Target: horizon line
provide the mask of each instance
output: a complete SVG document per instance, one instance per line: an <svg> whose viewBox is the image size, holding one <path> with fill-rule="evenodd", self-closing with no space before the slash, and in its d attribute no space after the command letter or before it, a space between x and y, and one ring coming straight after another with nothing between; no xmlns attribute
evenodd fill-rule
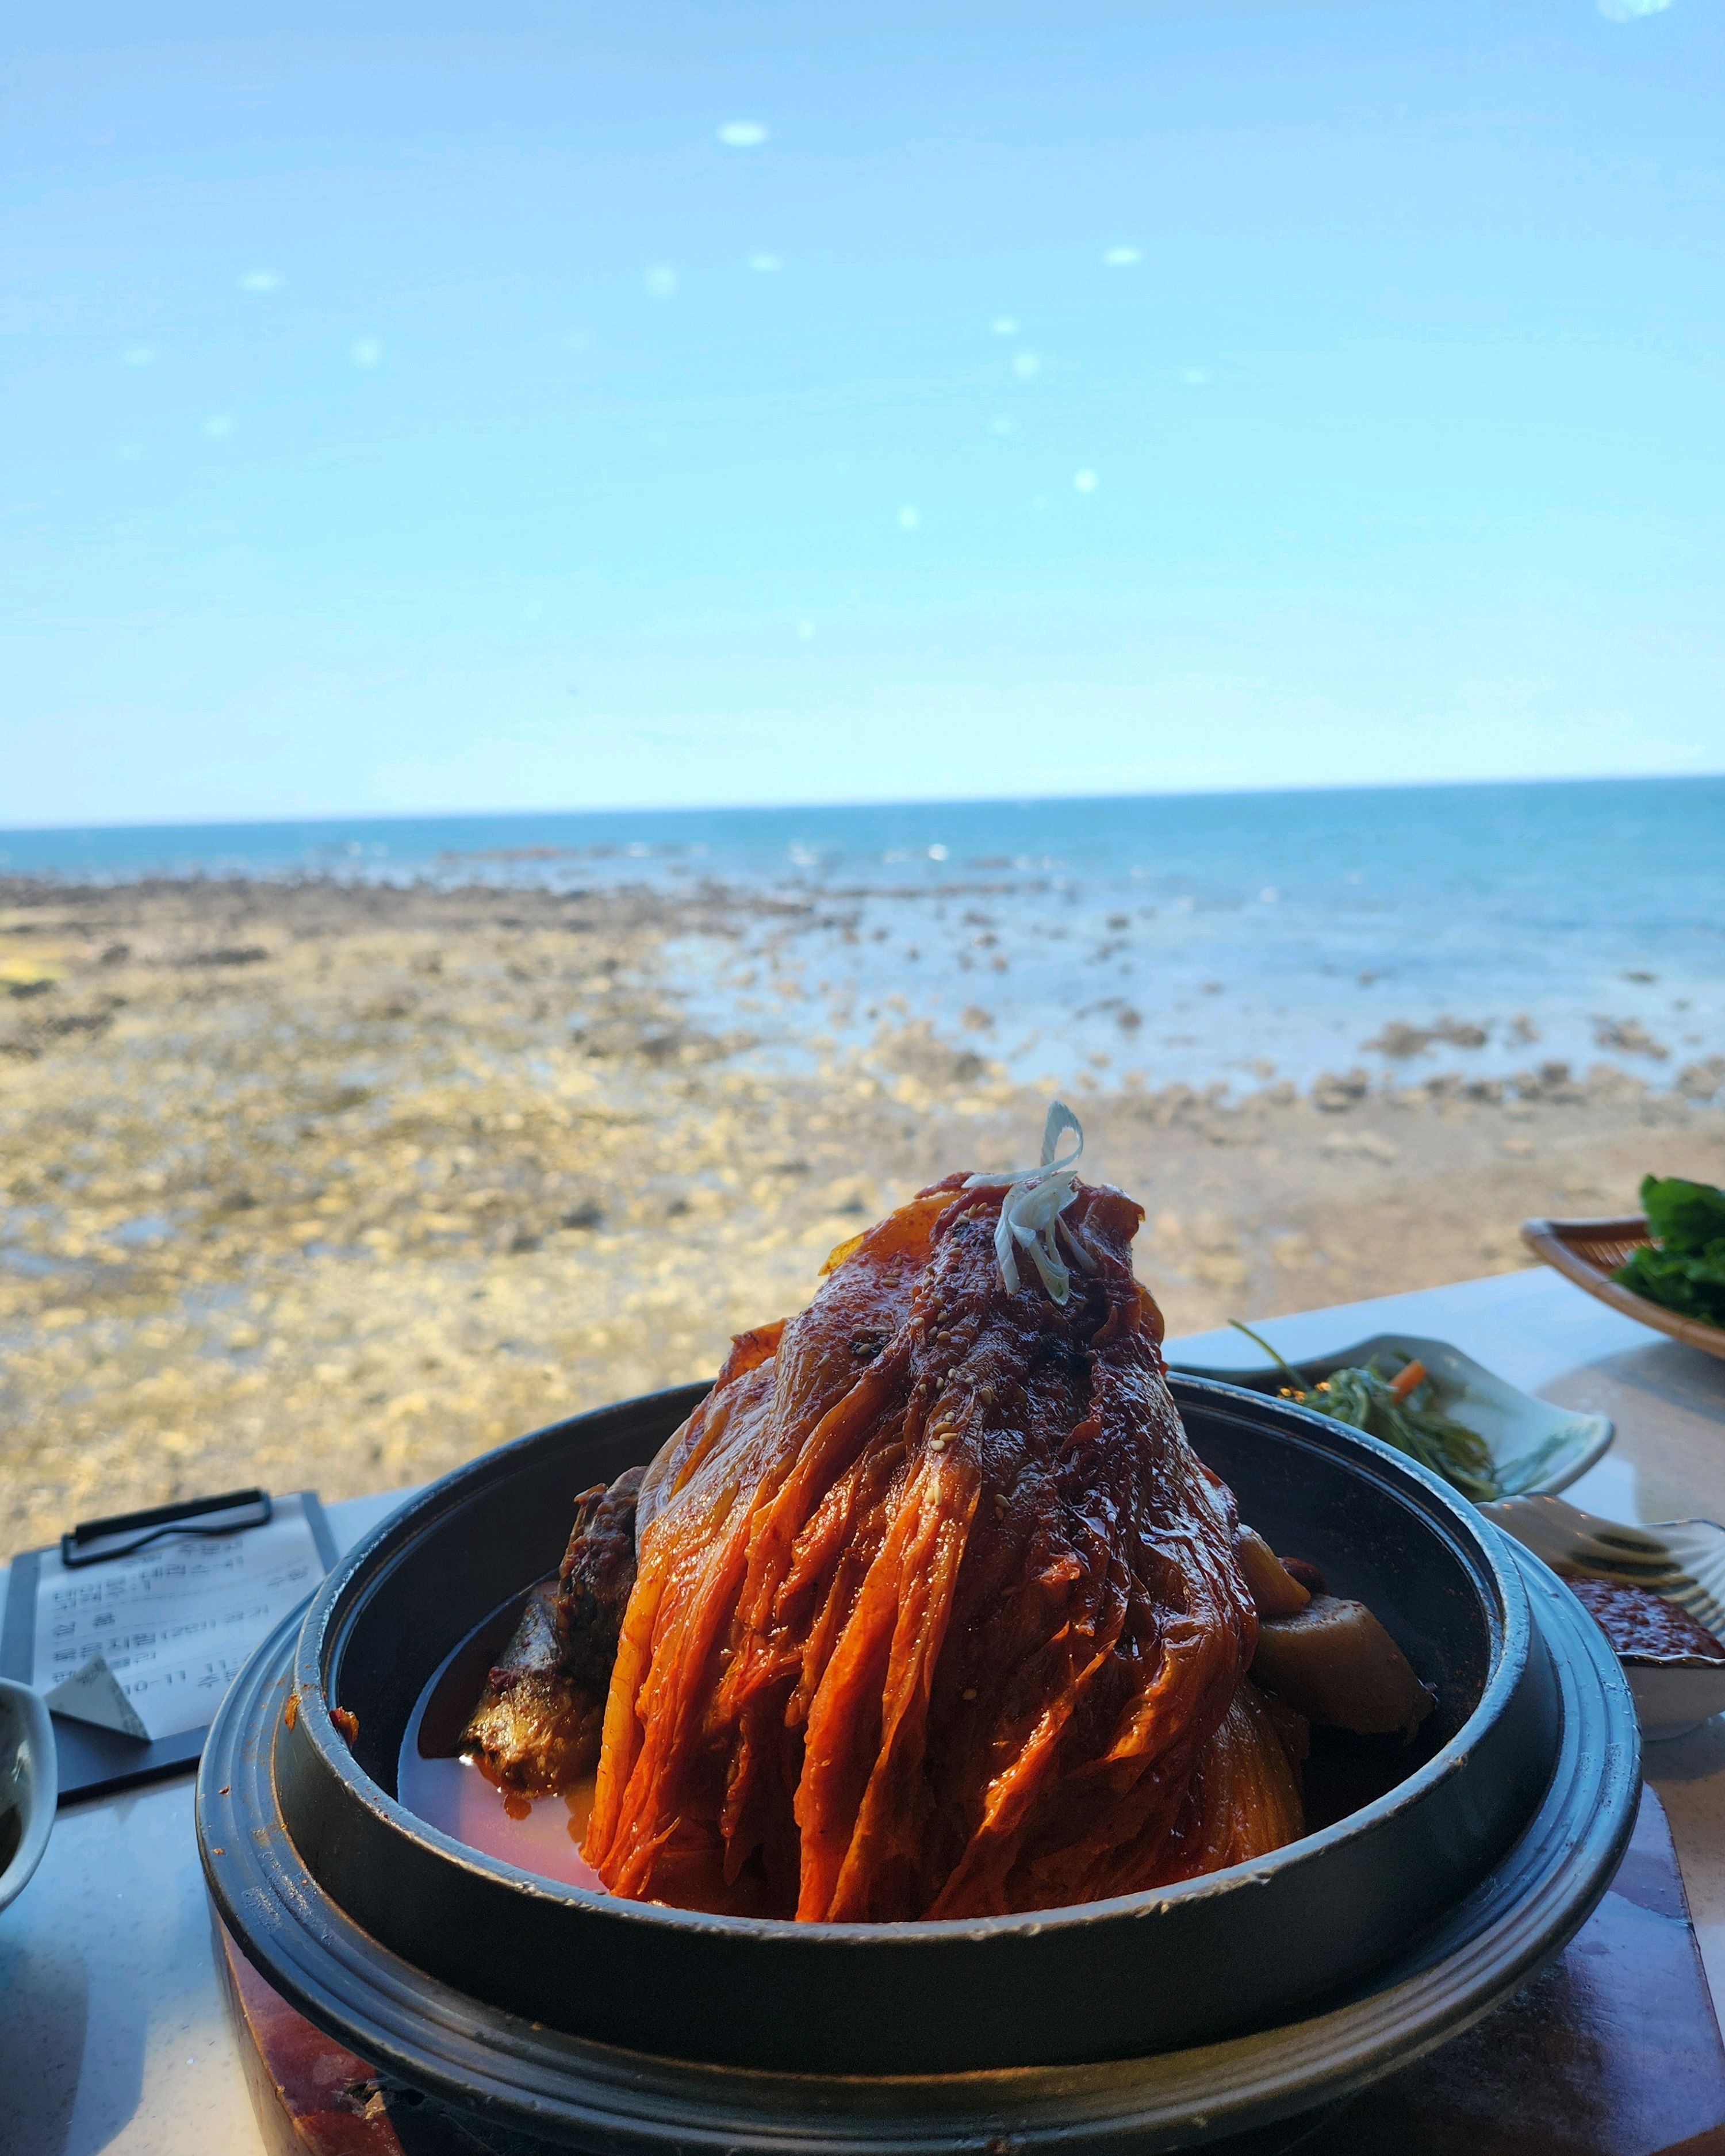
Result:
<svg viewBox="0 0 1725 2156"><path fill-rule="evenodd" d="M1041 803L1074 803L1309 795L1481 790L1491 788L1581 787L1725 780L1725 771L1677 771L1312 783L1270 786L1240 784L1122 788L1117 790L811 798L787 801L640 803L603 806L453 807L382 810L307 811L288 814L193 818L184 821L35 823L0 827L0 839L110 832L180 832L287 829L305 824L389 824L405 825L459 819L506 820L537 817L621 818L662 815L788 814L848 810L906 809L993 806L1024 808Z"/></svg>

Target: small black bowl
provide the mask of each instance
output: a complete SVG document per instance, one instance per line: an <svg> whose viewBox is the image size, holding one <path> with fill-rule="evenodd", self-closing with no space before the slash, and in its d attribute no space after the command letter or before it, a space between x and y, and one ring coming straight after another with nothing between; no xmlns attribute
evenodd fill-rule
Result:
<svg viewBox="0 0 1725 2156"><path fill-rule="evenodd" d="M207 1851L235 1825L209 1786L215 1763L241 1753L269 1768L275 1815L250 1822L255 1837L398 1963L522 2023L639 2051L798 2075L940 2075L1162 2054L1287 2023L1358 1987L1481 1885L1527 1831L1581 1713L1614 1763L1589 1797L1589 1861L1548 1927L1553 1951L1601 1892L1630 1825L1639 1779L1632 1711L1607 1657L1558 1676L1519 1562L1494 1530L1433 1476L1366 1436L1277 1399L1178 1375L1171 1381L1193 1444L1238 1493L1243 1514L1277 1547L1319 1563L1337 1590L1369 1603L1438 1696L1435 1750L1388 1792L1284 1851L1169 1888L1019 1917L889 1925L814 1925L725 1917L613 1899L532 1876L449 1840L394 1800L396 1762L409 1716L434 1671L473 1629L557 1562L574 1490L648 1457L702 1394L689 1387L576 1418L488 1455L427 1490L352 1553L314 1600L298 1635L288 1715L280 1691L238 1686L213 1735L200 1784L200 1830L218 1904L270 1974L270 1943ZM336 1704L358 1717L352 1749L329 1717Z"/></svg>

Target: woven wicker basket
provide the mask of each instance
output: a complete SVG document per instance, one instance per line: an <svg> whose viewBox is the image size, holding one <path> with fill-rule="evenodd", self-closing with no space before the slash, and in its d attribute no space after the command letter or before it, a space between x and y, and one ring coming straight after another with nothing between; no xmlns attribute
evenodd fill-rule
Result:
<svg viewBox="0 0 1725 2156"><path fill-rule="evenodd" d="M1645 1217L1638 1214L1615 1218L1572 1219L1529 1219L1522 1224L1522 1240L1541 1259L1591 1294L1640 1322L1725 1360L1725 1328L1671 1311L1617 1283L1610 1276L1635 1249L1653 1243Z"/></svg>

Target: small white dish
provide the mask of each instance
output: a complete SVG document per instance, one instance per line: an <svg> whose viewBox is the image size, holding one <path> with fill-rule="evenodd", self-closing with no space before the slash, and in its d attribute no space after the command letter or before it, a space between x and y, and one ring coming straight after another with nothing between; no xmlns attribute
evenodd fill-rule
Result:
<svg viewBox="0 0 1725 2156"><path fill-rule="evenodd" d="M1484 1439L1502 1482L1516 1494L1550 1494L1565 1487L1596 1463L1612 1442L1615 1427L1608 1417L1578 1413L1517 1390L1446 1342L1387 1332L1325 1354L1290 1359L1303 1378L1313 1383L1340 1368L1368 1365L1375 1357L1394 1368L1417 1358L1435 1384L1440 1409ZM1175 1359L1170 1366L1193 1374L1262 1389L1287 1383L1281 1368L1266 1361L1223 1368Z"/></svg>
<svg viewBox="0 0 1725 2156"><path fill-rule="evenodd" d="M1634 1526L1600 1518L1553 1496L1512 1496L1481 1507L1482 1513L1563 1575L1593 1577L1644 1586L1677 1604L1717 1636L1725 1640L1725 1526L1698 1518ZM1725 1707L1725 1665L1632 1657L1621 1661L1635 1702L1644 1740L1655 1743L1686 1734Z"/></svg>
<svg viewBox="0 0 1725 2156"><path fill-rule="evenodd" d="M56 1748L49 1712L39 1696L28 1686L0 1678L0 1912L18 1896L38 1866L48 1843L55 1813L58 1794Z"/></svg>

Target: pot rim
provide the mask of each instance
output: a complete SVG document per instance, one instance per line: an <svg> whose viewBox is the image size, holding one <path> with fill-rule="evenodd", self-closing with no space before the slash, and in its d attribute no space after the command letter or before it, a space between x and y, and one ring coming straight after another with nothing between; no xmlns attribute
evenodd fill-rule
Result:
<svg viewBox="0 0 1725 2156"><path fill-rule="evenodd" d="M467 1481L518 1455L525 1467L531 1455L580 1422L652 1401L680 1404L680 1422L711 1387L701 1383L615 1403L530 1433L451 1471L380 1523L333 1568L308 1606L295 1642L290 1680L300 1735L321 1756L321 1763L385 1831L425 1844L444 1861L526 1896L663 1932L795 1941L802 1951L1035 1936L1160 1914L1173 1905L1207 1901L1320 1861L1328 1851L1389 1821L1464 1770L1481 1738L1509 1704L1533 1651L1534 1625L1526 1584L1505 1538L1441 1479L1378 1439L1287 1401L1269 1403L1278 1416L1408 1501L1430 1531L1441 1536L1476 1583L1489 1634L1487 1676L1472 1712L1433 1756L1384 1794L1330 1825L1265 1856L1168 1886L1045 1910L979 1918L917 1919L889 1922L803 1922L788 1918L737 1917L627 1899L547 1878L456 1840L403 1805L362 1768L331 1716L326 1689L360 1609L419 1534L467 1496ZM1168 1378L1178 1406L1250 1402L1255 1419L1266 1412L1266 1395L1250 1389L1171 1370Z"/></svg>

